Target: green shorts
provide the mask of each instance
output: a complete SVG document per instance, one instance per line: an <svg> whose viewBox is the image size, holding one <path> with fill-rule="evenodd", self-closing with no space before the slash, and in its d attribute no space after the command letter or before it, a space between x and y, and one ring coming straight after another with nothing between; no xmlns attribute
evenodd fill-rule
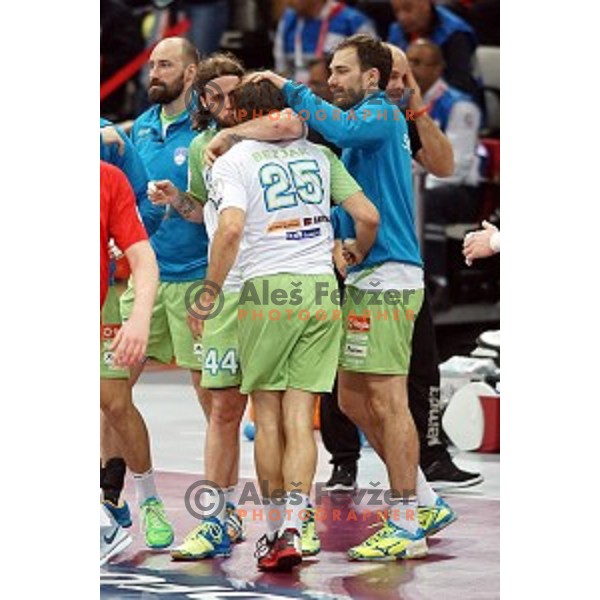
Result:
<svg viewBox="0 0 600 600"><path fill-rule="evenodd" d="M225 291L223 307L219 313L213 318L205 321L202 340L203 346L204 360L202 376L202 386L209 389L218 389L232 387L239 387L241 382L241 373L239 361L238 322L238 304L240 296L240 292L229 292Z"/></svg>
<svg viewBox="0 0 600 600"><path fill-rule="evenodd" d="M400 290L397 294L398 298L375 306L370 295L349 284L346 288L346 295L343 308L344 322L340 361L340 367L348 371L387 375L407 375L409 370L414 323L423 302L424 290Z"/></svg>
<svg viewBox="0 0 600 600"><path fill-rule="evenodd" d="M113 352L109 349L122 325L122 321L119 303L119 296L115 286L110 286L108 290L106 298L101 315L100 346L100 377L106 379L129 379L129 369L113 366Z"/></svg>
<svg viewBox="0 0 600 600"><path fill-rule="evenodd" d="M187 322L188 313L185 301L186 292L191 288L195 290L201 288L201 281L193 281L180 283L162 282L159 285L151 319L149 338L146 356L169 365L174 357L177 365L182 368L201 371L202 367L202 343L200 339L193 336ZM128 318L133 308L134 292L131 278L128 287L121 297L121 311L124 321Z"/></svg>
<svg viewBox="0 0 600 600"><path fill-rule="evenodd" d="M253 279L245 283L241 293L238 319L242 380L241 391L248 394L256 390L274 390L283 391L291 388L315 393L331 391L337 370L341 329L341 307L334 304L330 296L318 297L316 291L317 283L321 283L331 290L338 290L334 275L310 275L278 274Z"/></svg>

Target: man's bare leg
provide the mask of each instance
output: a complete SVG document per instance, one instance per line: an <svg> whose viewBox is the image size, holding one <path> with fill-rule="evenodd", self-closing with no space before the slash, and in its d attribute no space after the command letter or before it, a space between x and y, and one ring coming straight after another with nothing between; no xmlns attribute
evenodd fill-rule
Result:
<svg viewBox="0 0 600 600"><path fill-rule="evenodd" d="M135 473L144 473L151 468L150 450L148 432L144 420L132 401L131 390L128 380L121 379L101 379L101 408L105 423L102 427L102 431L108 433L107 438L101 438L102 458L106 459L121 455L130 469ZM111 434L107 431L109 427L113 430Z"/></svg>

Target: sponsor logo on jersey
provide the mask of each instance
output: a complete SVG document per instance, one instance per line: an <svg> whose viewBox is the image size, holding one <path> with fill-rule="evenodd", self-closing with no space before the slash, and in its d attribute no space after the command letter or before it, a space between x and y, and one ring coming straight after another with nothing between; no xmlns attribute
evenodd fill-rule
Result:
<svg viewBox="0 0 600 600"><path fill-rule="evenodd" d="M355 333L359 333L366 332L370 331L370 317L362 315L349 315L348 320L348 332Z"/></svg>
<svg viewBox="0 0 600 600"><path fill-rule="evenodd" d="M287 232L286 237L287 240L295 240L308 239L318 237L322 234L320 228L314 228L312 229L306 229L297 231Z"/></svg>
<svg viewBox="0 0 600 600"><path fill-rule="evenodd" d="M282 230L299 228L301 226L300 219L291 219L285 220L275 221L269 224L267 228L267 232L269 233Z"/></svg>
<svg viewBox="0 0 600 600"><path fill-rule="evenodd" d="M173 159L177 166L181 166L185 163L187 159L188 149L185 147L179 147L174 150Z"/></svg>

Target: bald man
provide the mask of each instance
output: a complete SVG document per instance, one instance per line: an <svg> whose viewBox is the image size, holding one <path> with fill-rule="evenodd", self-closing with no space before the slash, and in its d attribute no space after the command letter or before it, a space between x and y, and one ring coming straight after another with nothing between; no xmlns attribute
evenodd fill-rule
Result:
<svg viewBox="0 0 600 600"><path fill-rule="evenodd" d="M206 273L208 241L204 225L186 221L174 207L162 208L163 216L159 226L150 239L159 267L159 286L153 310L146 356L169 365L173 359L180 368L190 370L193 384L202 407L206 404L205 394L201 388L202 350L201 340L194 338L187 324L186 293L189 289L200 290ZM149 59L148 96L153 105L134 121L131 138L146 168L150 180L170 180L181 189L186 189L188 172L188 147L195 135L190 112L194 107L190 105L191 91L197 72L199 56L195 47L185 38L173 37L164 39L153 50ZM173 542L173 529L167 519L163 505L157 496L152 469L144 473L134 474L141 519L147 545L153 548L165 548ZM104 424L102 430L102 455L104 464L108 465L110 458L122 456L111 429ZM121 298L121 310L124 321L131 313L136 293L131 283ZM134 385L143 369L144 361L131 368L130 384ZM104 477L115 482L115 473L105 472Z"/></svg>
<svg viewBox="0 0 600 600"><path fill-rule="evenodd" d="M479 169L480 160L477 152L482 113L472 98L450 85L444 78L445 62L441 48L427 39L417 39L410 44L406 52L411 68L428 104L431 116L450 140L454 151L455 167L450 177L440 178L428 175L425 180L424 204L425 208L424 252L428 275L428 285L432 293L432 305L440 309L449 305L450 299L448 266L448 242L446 236L446 226L455 223L467 223L476 221L480 210Z"/></svg>

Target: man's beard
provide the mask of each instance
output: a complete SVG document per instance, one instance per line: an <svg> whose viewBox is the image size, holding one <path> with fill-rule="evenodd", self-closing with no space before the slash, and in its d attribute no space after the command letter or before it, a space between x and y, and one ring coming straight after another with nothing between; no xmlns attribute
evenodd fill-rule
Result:
<svg viewBox="0 0 600 600"><path fill-rule="evenodd" d="M153 103L164 105L169 104L178 98L182 94L184 87L184 78L182 74L174 83L169 86L161 82L155 81L151 81L148 87L148 94L149 100Z"/></svg>
<svg viewBox="0 0 600 600"><path fill-rule="evenodd" d="M332 92L334 105L343 110L347 110L354 106L365 98L367 90L359 89L360 90L339 89Z"/></svg>

